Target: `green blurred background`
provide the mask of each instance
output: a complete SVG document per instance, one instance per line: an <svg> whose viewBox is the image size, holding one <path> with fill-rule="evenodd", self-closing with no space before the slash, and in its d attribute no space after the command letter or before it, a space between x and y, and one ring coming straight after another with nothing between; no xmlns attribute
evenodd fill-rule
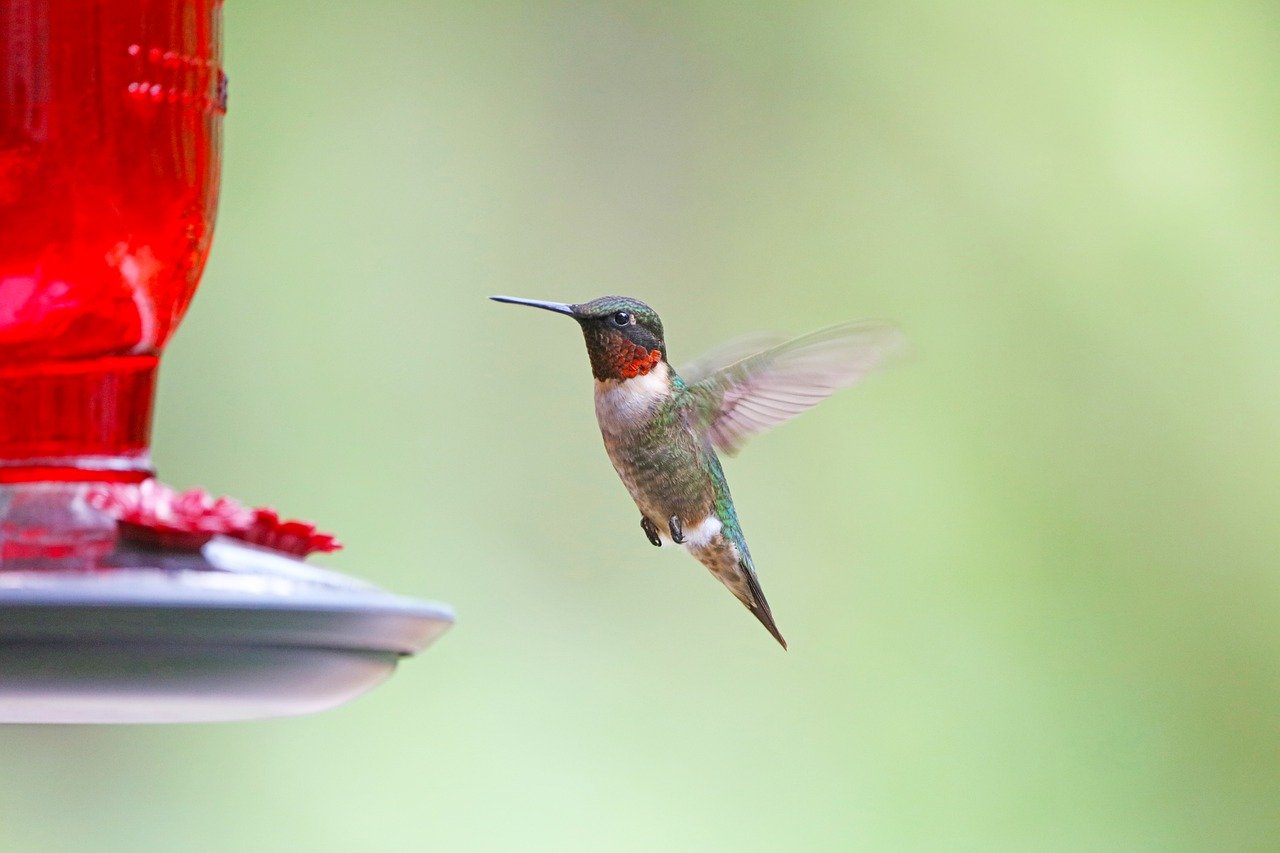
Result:
<svg viewBox="0 0 1280 853"><path fill-rule="evenodd" d="M346 707L310 718L229 725L134 728L11 727L0 730L0 850L33 850L1222 850L1275 849L1280 832L1280 495L1280 339L1280 15L1271 3L807 3L272 3L229 3L224 20L231 97L219 231L203 287L165 360L154 441L162 477L315 519L349 545L327 564L398 591L455 605L456 628L382 687ZM609 292L637 295L662 312L676 363L732 335L764 329L798 332L853 317L896 317L915 342L915 359L753 443L726 467L765 587L792 651L787 653L687 554L650 548L599 443L582 340L572 322L486 301L491 292L576 302Z"/></svg>

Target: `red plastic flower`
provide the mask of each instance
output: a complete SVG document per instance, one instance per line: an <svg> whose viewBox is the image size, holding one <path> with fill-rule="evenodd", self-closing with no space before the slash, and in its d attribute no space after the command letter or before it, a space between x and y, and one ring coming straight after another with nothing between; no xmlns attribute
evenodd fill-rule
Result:
<svg viewBox="0 0 1280 853"><path fill-rule="evenodd" d="M242 533L236 535L247 542L300 556L315 552L331 552L339 549L343 546L331 535L317 531L313 524L297 520L284 520L271 508L259 508L254 510L254 522Z"/></svg>
<svg viewBox="0 0 1280 853"><path fill-rule="evenodd" d="M250 509L227 497L214 498L200 488L179 493L154 479L137 484L103 484L94 488L88 497L90 504L116 518L122 537L158 547L191 550L197 549L217 533L301 557L317 551L331 552L343 547L333 536L316 531L314 525L296 520L281 520L276 511L266 508Z"/></svg>

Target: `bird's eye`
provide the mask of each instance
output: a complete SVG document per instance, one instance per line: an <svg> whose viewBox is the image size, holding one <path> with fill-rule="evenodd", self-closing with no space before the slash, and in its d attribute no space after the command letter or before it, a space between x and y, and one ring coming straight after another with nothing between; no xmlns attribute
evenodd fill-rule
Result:
<svg viewBox="0 0 1280 853"><path fill-rule="evenodd" d="M614 324L619 327L624 327L630 324L632 320L632 315L626 311L618 311L613 314L611 319Z"/></svg>

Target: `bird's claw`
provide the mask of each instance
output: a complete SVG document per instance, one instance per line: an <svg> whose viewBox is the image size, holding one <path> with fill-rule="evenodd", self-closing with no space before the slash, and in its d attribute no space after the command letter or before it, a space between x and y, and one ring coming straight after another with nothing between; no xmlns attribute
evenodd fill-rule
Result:
<svg viewBox="0 0 1280 853"><path fill-rule="evenodd" d="M646 517L642 516L641 522L641 526L651 544L659 548L662 544L657 527Z"/></svg>
<svg viewBox="0 0 1280 853"><path fill-rule="evenodd" d="M674 515L669 519L669 527L672 539L677 544L683 544L684 538L682 527L682 523L678 516Z"/></svg>

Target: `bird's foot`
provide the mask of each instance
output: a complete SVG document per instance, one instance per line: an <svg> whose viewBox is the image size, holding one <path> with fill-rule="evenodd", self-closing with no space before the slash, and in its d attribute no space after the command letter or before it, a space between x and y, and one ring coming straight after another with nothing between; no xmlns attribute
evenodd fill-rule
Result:
<svg viewBox="0 0 1280 853"><path fill-rule="evenodd" d="M677 544L683 544L684 538L682 527L682 523L678 516L674 515L669 519L669 527L672 539Z"/></svg>
<svg viewBox="0 0 1280 853"><path fill-rule="evenodd" d="M651 544L659 548L662 544L657 527L646 517L642 516L641 522L641 526Z"/></svg>

